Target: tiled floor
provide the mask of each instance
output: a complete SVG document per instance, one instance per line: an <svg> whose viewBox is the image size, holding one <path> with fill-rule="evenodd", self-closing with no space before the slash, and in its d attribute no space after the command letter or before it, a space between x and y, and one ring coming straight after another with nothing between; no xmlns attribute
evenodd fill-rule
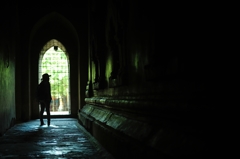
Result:
<svg viewBox="0 0 240 159"><path fill-rule="evenodd" d="M73 158L88 159L113 159L113 157L103 148L101 146L83 127L79 125L77 119L67 118L57 118L51 120L51 125L48 127L47 125L39 126L40 123L39 120L34 120L27 122L18 124L13 127L6 132L0 139L0 158L22 158L26 159L31 158L44 158L69 159Z"/></svg>

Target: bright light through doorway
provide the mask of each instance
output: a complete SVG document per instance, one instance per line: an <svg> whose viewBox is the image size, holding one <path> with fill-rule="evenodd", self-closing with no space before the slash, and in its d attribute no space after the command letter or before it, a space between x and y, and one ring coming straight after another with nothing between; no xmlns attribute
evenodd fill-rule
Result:
<svg viewBox="0 0 240 159"><path fill-rule="evenodd" d="M70 106L69 79L69 65L67 57L65 53L61 48L52 46L42 55L42 60L40 61L39 72L39 82L40 82L42 74L47 73L51 75L50 80L51 88L52 100L50 108L50 111L51 115L69 115L70 113ZM44 112L44 115L46 115L46 112Z"/></svg>

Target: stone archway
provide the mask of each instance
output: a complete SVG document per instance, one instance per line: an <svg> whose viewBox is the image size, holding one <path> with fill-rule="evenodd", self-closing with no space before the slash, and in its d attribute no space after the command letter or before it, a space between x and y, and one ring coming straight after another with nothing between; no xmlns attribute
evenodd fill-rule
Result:
<svg viewBox="0 0 240 159"><path fill-rule="evenodd" d="M62 44L62 43L55 39L52 39L45 44L40 53L39 64L39 83L41 82L41 78L42 74L47 73L51 75L50 81L51 85L52 103L51 101L50 107L51 115L69 115L71 114L70 93L70 70L69 72L70 64L69 57L65 48Z"/></svg>
<svg viewBox="0 0 240 159"><path fill-rule="evenodd" d="M69 71L70 75L69 80L70 86L69 91L71 92L70 107L70 113L69 115L73 117L77 117L80 105L79 101L84 101L84 95L80 91L80 73L82 69L82 66L87 67L83 65L80 60L80 49L80 45L78 37L78 34L73 26L70 21L60 14L53 12L40 19L32 29L29 44L29 58L30 62L29 73L29 80L31 93L29 97L31 101L31 105L29 106L31 109L31 118L38 118L39 114L39 110L36 102L33 97L37 83L39 83L38 75L39 69L39 61L41 54L40 52L48 49L52 46L49 46L44 49L43 46L45 46L47 41L48 42L53 39L57 39L57 41L64 45L64 49L60 43L56 43L60 49L64 50L66 47L68 58L71 64L71 67L69 67ZM87 78L87 76L81 73L81 77ZM85 60L82 57L81 60L88 61L84 56ZM80 63L81 63L81 67L80 68Z"/></svg>

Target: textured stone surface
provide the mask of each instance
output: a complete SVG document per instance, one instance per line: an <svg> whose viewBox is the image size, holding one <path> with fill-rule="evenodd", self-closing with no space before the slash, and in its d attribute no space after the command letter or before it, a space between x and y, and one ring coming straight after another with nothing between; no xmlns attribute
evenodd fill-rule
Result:
<svg viewBox="0 0 240 159"><path fill-rule="evenodd" d="M191 158L203 158L207 155L213 155L216 150L214 142L215 142L215 128L213 123L209 122L209 117L205 116L205 120L199 117L202 114L185 114L181 113L177 114L170 114L158 113L158 116L146 116L139 114L139 116L135 116L123 111L114 111L114 109L109 109L99 106L89 104L82 110L91 110L91 114L86 111L80 112L79 117L82 125L112 154L117 158L145 158L151 155L157 155L160 157L171 157L176 158L180 157ZM123 152L128 153L128 155L123 154Z"/></svg>
<svg viewBox="0 0 240 159"><path fill-rule="evenodd" d="M16 125L6 132L0 139L0 158L60 158L62 159L67 158L96 159L113 158L106 150L99 145L97 141L86 132L84 128L79 125L76 119L67 118L65 119L52 119L51 124L49 127L47 125L39 126L39 120L33 120L25 123L21 123Z"/></svg>

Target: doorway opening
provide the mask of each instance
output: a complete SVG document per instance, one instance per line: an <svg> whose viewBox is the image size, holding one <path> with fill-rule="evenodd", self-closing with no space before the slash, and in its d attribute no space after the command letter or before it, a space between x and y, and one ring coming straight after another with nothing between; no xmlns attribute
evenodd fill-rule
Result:
<svg viewBox="0 0 240 159"><path fill-rule="evenodd" d="M69 83L70 79L69 70L70 67L69 60L67 52L65 48L60 42L55 39L52 39L44 46L40 54L39 63L39 83L41 82L42 74L47 73L52 76L50 78L51 90L52 100L50 106L50 111L51 115L70 115L71 113L70 98L70 87ZM46 112L44 112L44 115L46 115Z"/></svg>

